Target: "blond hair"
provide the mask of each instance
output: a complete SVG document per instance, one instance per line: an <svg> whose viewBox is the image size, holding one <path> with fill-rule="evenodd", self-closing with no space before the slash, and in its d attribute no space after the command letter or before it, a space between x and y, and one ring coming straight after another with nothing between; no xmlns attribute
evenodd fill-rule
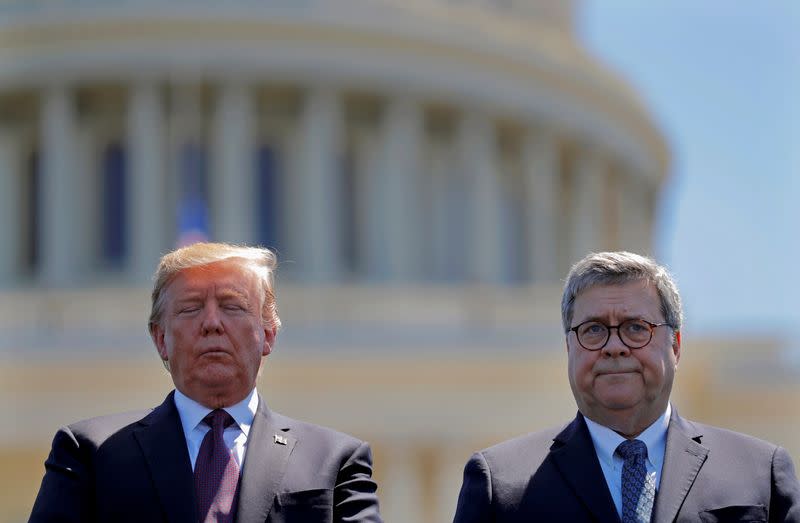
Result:
<svg viewBox="0 0 800 523"><path fill-rule="evenodd" d="M154 276L154 284L151 300L151 313L149 319L150 330L155 325L160 325L165 301L165 290L177 274L185 269L202 266L221 261L233 259L241 260L242 265L257 275L261 283L262 293L262 320L266 326L273 328L277 331L281 324L278 314L274 291L274 273L277 267L277 256L270 250L265 248L235 245L223 243L196 243L168 253L162 257Z"/></svg>

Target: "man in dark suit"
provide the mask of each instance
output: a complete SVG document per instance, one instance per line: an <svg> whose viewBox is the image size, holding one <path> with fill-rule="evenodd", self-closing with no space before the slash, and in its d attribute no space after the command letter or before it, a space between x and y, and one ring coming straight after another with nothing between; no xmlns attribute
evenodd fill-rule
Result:
<svg viewBox="0 0 800 523"><path fill-rule="evenodd" d="M288 418L270 410L254 388L263 357L270 353L280 325L273 290L275 258L270 250L221 244L194 244L163 256L156 275L149 326L153 341L176 386L161 405L150 411L113 415L82 421L61 429L55 437L42 484L31 515L30 522L241 522L301 523L326 522L380 522L369 444L335 431Z"/></svg>
<svg viewBox="0 0 800 523"><path fill-rule="evenodd" d="M626 252L592 253L572 267L562 297L562 319L566 337L569 380L579 411L575 419L564 427L522 436L474 454L467 463L454 523L503 523L541 521L649 522L800 521L800 489L791 460L784 449L752 437L682 419L668 401L681 352L682 309L676 285L666 270L648 258Z"/></svg>

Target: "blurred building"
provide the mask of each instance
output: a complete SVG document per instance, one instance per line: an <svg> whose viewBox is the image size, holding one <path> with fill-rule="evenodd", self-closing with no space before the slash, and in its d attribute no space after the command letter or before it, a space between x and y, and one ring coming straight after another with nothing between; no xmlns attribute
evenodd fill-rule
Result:
<svg viewBox="0 0 800 523"><path fill-rule="evenodd" d="M359 0L235 2L122 0L0 1L0 215L0 327L0 415L0 456L9 478L0 480L1 521L24 521L34 497L51 437L61 424L94 415L157 404L172 387L146 335L149 279L161 252L201 238L263 244L279 252L278 303L284 326L259 388L274 409L354 434L373 442L384 517L390 522L443 522L453 515L462 466L472 451L505 437L562 422L573 415L559 317L560 282L571 263L591 250L620 248L650 253L654 207L668 168L666 143L633 92L580 47L573 30L574 2L538 0ZM688 373L684 413L702 412L716 366L707 363Z"/></svg>

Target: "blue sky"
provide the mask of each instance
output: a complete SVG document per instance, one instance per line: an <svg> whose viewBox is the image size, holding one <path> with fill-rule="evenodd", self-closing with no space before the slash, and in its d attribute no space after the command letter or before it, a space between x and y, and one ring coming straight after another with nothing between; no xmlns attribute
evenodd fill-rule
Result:
<svg viewBox="0 0 800 523"><path fill-rule="evenodd" d="M656 234L656 255L670 266L682 291L687 317L686 329L696 333L784 331L800 321L800 279L798 275L800 212L795 204L800 194L800 2L790 0L751 2L664 0L587 0L582 3L577 22L580 37L593 54L617 71L637 89L669 142L673 161L670 176L661 199Z"/></svg>

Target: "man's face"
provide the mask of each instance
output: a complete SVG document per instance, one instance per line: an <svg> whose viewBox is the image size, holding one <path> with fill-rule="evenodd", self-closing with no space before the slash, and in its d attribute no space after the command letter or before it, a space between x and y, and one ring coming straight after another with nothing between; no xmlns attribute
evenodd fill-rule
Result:
<svg viewBox="0 0 800 523"><path fill-rule="evenodd" d="M625 435L634 436L646 428L663 413L667 405L680 354L680 333L676 333L674 342L670 326L655 327L650 344L638 349L630 349L621 342L616 329L612 329L607 343L602 350L588 351L581 347L574 332L567 333L568 369L570 384L579 409L586 417ZM598 285L583 291L575 300L571 328L587 320L597 320L608 325L617 325L628 319L643 319L653 323L664 323L658 295L654 285L645 281L635 281L620 285Z"/></svg>
<svg viewBox="0 0 800 523"><path fill-rule="evenodd" d="M261 314L262 294L259 278L237 260L226 260L181 271L165 289L166 297L160 325L153 327L151 334L161 357L168 362L176 388L191 398L211 408L231 405L241 400L254 388L262 357L269 354L275 338L275 329L264 325Z"/></svg>

